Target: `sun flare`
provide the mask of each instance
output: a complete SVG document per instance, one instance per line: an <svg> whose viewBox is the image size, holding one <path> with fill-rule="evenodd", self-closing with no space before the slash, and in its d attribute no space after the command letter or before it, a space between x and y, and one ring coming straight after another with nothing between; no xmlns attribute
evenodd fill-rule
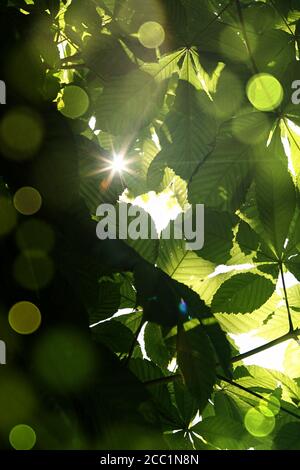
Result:
<svg viewBox="0 0 300 470"><path fill-rule="evenodd" d="M126 170L126 163L122 154L114 154L113 156L113 160L111 164L111 168L114 173L118 172L119 173L123 172L122 171Z"/></svg>

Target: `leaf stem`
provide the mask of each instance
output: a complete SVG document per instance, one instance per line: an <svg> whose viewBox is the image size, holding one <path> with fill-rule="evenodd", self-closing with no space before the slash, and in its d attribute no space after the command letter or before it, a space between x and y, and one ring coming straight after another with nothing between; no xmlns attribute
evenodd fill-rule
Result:
<svg viewBox="0 0 300 470"><path fill-rule="evenodd" d="M251 48L249 40L247 31L246 29L241 6L240 0L236 0L236 3L238 15L240 22L243 35L248 54L250 59L254 75L259 73L257 66L253 57Z"/></svg>
<svg viewBox="0 0 300 470"><path fill-rule="evenodd" d="M225 382L232 386L245 392L257 398L266 402L269 402L268 398L261 395L256 392L252 391L230 379L221 375L217 374L217 379L221 381ZM163 377L149 381L144 382L144 385L149 386L157 385L161 384L168 383L178 380L182 378L180 374L175 374L175 375ZM281 411L300 420L300 415L293 412L282 406L279 407Z"/></svg>
<svg viewBox="0 0 300 470"><path fill-rule="evenodd" d="M295 37L295 33L292 30L286 18L281 13L277 7L273 0L270 0L270 2L274 9L276 11L283 21L288 29L289 29L290 33Z"/></svg>
<svg viewBox="0 0 300 470"><path fill-rule="evenodd" d="M127 357L124 362L125 366L127 366L132 356L136 345L138 340L138 337L140 333L145 322L144 318L142 317L140 324L136 331L134 336L134 340L133 340L129 351Z"/></svg>
<svg viewBox="0 0 300 470"><path fill-rule="evenodd" d="M232 363L232 364L243 360L256 354L267 350L275 346L291 339L293 339L298 338L296 337L300 335L300 329L296 329L296 330L289 331L288 333L265 344L253 349L249 351L238 355L232 358L230 362Z"/></svg>
<svg viewBox="0 0 300 470"><path fill-rule="evenodd" d="M216 21L220 19L223 13L225 13L225 12L233 2L233 0L229 0L228 4L227 4L216 14L215 18L208 23L203 30L200 31L200 35L208 30Z"/></svg>
<svg viewBox="0 0 300 470"><path fill-rule="evenodd" d="M165 384L169 383L182 379L182 376L179 374L173 374L175 375L161 377L156 379L153 379L142 383L146 386L153 386L161 384Z"/></svg>
<svg viewBox="0 0 300 470"><path fill-rule="evenodd" d="M227 383L234 387L235 387L259 399L264 401L269 402L268 398L265 397L261 395L256 392L252 391L228 378L217 374L217 378L222 381ZM300 415L297 414L293 412L282 406L280 406L281 411L294 417L298 419L300 419Z"/></svg>
<svg viewBox="0 0 300 470"><path fill-rule="evenodd" d="M290 309L288 299L287 291L284 277L283 266L281 261L279 264L280 269L281 277L283 288L285 300L286 308L287 308L289 327L289 332L292 333L294 332L294 328L292 318Z"/></svg>

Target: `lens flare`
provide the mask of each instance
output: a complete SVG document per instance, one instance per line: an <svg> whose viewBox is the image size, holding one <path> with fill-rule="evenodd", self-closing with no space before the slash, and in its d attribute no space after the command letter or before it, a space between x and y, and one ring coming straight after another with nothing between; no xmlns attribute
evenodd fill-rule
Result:
<svg viewBox="0 0 300 470"><path fill-rule="evenodd" d="M58 103L58 110L66 117L71 119L75 119L85 114L89 107L90 102L89 101L89 97L85 90L77 86L70 85L65 87L61 99Z"/></svg>
<svg viewBox="0 0 300 470"><path fill-rule="evenodd" d="M188 311L187 305L185 301L182 298L181 301L179 304L179 310L181 314L182 312L182 315L186 315Z"/></svg>
<svg viewBox="0 0 300 470"><path fill-rule="evenodd" d="M250 434L256 437L265 437L272 433L275 426L275 419L273 415L267 415L262 413L259 409L255 408L250 408L246 414L244 419L244 423L245 427Z"/></svg>
<svg viewBox="0 0 300 470"><path fill-rule="evenodd" d="M163 27L159 23L152 21L143 23L139 29L138 36L139 40L144 47L149 48L156 48L161 46L165 39L165 32Z"/></svg>
<svg viewBox="0 0 300 470"><path fill-rule="evenodd" d="M38 329L41 323L41 315L40 311L37 306L29 302L25 301L21 301L16 304L10 309L9 314L9 323L12 329L18 333L26 335L33 333Z"/></svg>
<svg viewBox="0 0 300 470"><path fill-rule="evenodd" d="M30 187L22 187L15 193L13 201L15 207L21 214L26 215L32 215L38 212L42 205L42 198L38 190L34 188Z"/></svg>
<svg viewBox="0 0 300 470"><path fill-rule="evenodd" d="M121 154L114 154L112 163L111 164L111 168L114 173L118 172L119 173L120 173L125 170L126 170L126 163L124 160L124 156Z"/></svg>
<svg viewBox="0 0 300 470"><path fill-rule="evenodd" d="M23 424L19 424L12 429L9 436L9 440L12 447L17 450L31 450L35 446L36 440L36 434L34 430L30 426Z"/></svg>
<svg viewBox="0 0 300 470"><path fill-rule="evenodd" d="M273 76L269 74L265 73L261 73L253 76L249 81L247 85L247 95L249 100L254 107L260 111L271 111L277 108L281 103L283 99L284 95L283 87L279 81Z"/></svg>

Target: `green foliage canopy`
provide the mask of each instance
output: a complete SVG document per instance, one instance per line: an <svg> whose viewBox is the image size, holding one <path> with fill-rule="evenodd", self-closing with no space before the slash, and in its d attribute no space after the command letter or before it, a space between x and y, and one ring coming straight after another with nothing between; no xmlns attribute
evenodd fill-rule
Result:
<svg viewBox="0 0 300 470"><path fill-rule="evenodd" d="M15 301L10 281L21 285L21 295L41 304L42 317L46 317L41 341L38 332L26 354L32 366L25 377L1 370L0 411L5 414L0 430L4 448L7 434L18 419L29 420L36 432L38 448L279 449L300 449L300 387L299 348L300 274L300 107L292 102L292 81L299 79L300 13L297 0L142 0L9 0L1 3L0 35L4 50L1 60L8 96L8 106L0 112L2 226L0 234L7 265L12 264L13 226L22 224L9 204L10 197L21 185L37 188L43 199L42 217L56 232L55 268L49 273L33 254L34 247L25 255L36 273L37 283L15 266L15 281L8 280L4 311ZM166 240L100 242L96 237L96 208L102 201L117 205L120 197L130 204L137 200L146 202L154 194L168 194L173 206L183 208L185 204L205 204L205 245L197 252L186 251L184 241ZM251 332L267 344L262 350L289 340L284 359L285 372L243 364L234 336ZM2 322L6 342L12 346L15 370L20 370L22 346ZM123 155L126 166L120 174L111 172L113 155ZM8 413L16 404L6 400L16 386L19 391L18 413ZM298 282L290 286L285 282L292 274ZM63 352L65 347L77 352L72 358ZM51 416L51 407L59 411Z"/></svg>

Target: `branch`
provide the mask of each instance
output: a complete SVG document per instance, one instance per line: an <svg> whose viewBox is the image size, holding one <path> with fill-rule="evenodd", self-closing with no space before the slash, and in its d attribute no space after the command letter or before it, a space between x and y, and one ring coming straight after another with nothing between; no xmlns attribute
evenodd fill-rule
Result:
<svg viewBox="0 0 300 470"><path fill-rule="evenodd" d="M283 269L282 262L279 263L279 264L281 276L283 287L285 300L288 316L289 328L289 332L293 334L294 328L291 313L289 305L287 293L286 286L285 282Z"/></svg>
<svg viewBox="0 0 300 470"><path fill-rule="evenodd" d="M266 402L269 402L268 398L265 397L261 395L256 392L252 391L228 378L224 377L220 375L217 375L217 378L222 381L227 383L234 387L235 387L247 393ZM280 410L283 412L300 420L300 415L297 414L293 412L282 406L280 406Z"/></svg>
<svg viewBox="0 0 300 470"><path fill-rule="evenodd" d="M238 355L232 358L230 362L233 364L234 363L241 361L258 353L262 352L271 348L277 345L287 341L291 339L296 339L300 334L300 328L295 330L290 331L286 334L276 339L249 351Z"/></svg>
<svg viewBox="0 0 300 470"><path fill-rule="evenodd" d="M217 374L217 379L221 381L225 382L232 386L241 390L255 397L268 403L269 399L261 395L256 392L252 391L228 378L221 375ZM172 376L163 377L149 381L144 382L144 386L151 386L156 385L173 382L182 378L181 374L176 374ZM279 407L281 411L300 420L300 415L293 412L282 406Z"/></svg>
<svg viewBox="0 0 300 470"><path fill-rule="evenodd" d="M129 351L127 357L124 362L125 366L127 366L132 356L136 345L138 340L138 337L145 322L144 318L142 317L140 324L134 336L134 339L132 343Z"/></svg>
<svg viewBox="0 0 300 470"><path fill-rule="evenodd" d="M292 339L297 339L298 336L300 336L300 328L289 332L284 335L269 342L244 353L238 355L232 358L230 361L231 364L241 361L254 355L272 348L277 345L285 342ZM173 380L180 378L179 374L173 376L165 377L147 382L147 385L155 385L158 381L158 383L163 382L169 382Z"/></svg>
<svg viewBox="0 0 300 470"><path fill-rule="evenodd" d="M157 385L170 383L178 380L182 379L182 376L180 374L176 374L174 375L161 377L156 379L151 379L153 380L143 382L144 385L147 386L152 386Z"/></svg>

